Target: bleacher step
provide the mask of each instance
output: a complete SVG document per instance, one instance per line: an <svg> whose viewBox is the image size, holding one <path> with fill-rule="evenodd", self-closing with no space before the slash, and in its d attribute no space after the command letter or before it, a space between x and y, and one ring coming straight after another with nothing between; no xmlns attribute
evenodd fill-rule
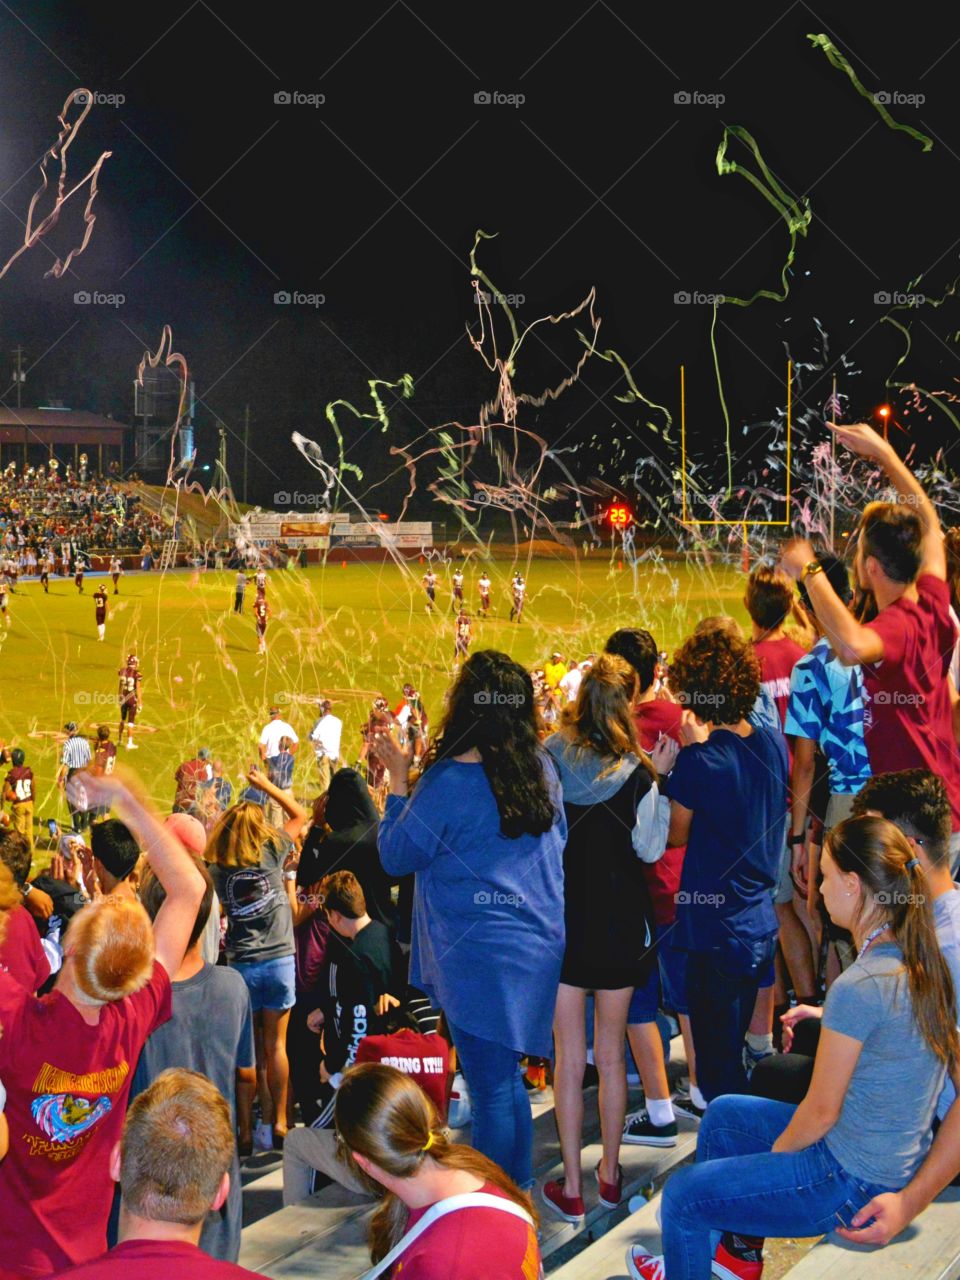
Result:
<svg viewBox="0 0 960 1280"><path fill-rule="evenodd" d="M694 1154L696 1149L696 1122L685 1117L677 1121L680 1128L677 1146L672 1148L660 1148L626 1145L621 1148L620 1161L624 1171L623 1204L627 1203L631 1197L663 1177ZM585 1222L579 1228L561 1221L538 1199L538 1210L541 1216L541 1254L545 1261L555 1252L572 1241L578 1234L606 1226L602 1220L612 1212L599 1202L594 1170L601 1157L602 1149L599 1143L592 1143L582 1150L583 1190L586 1212ZM589 1254L618 1230L615 1226L609 1233L605 1231L598 1242L583 1251ZM576 1258L551 1274L565 1276ZM628 1220L634 1223L647 1212L647 1205ZM559 1164L550 1176L561 1176L563 1166ZM590 1271L574 1272L570 1275L593 1275Z"/></svg>
<svg viewBox="0 0 960 1280"><path fill-rule="evenodd" d="M788 1273L789 1280L901 1280L905 1277L913 1277L917 1280L958 1280L960 1276L960 1216L957 1206L960 1201L960 1188L949 1187L903 1232L884 1248L857 1246L831 1235L816 1244Z"/></svg>
<svg viewBox="0 0 960 1280"><path fill-rule="evenodd" d="M587 1248L560 1267L549 1272L551 1280L620 1280L628 1275L624 1261L628 1247L634 1243L641 1243L652 1253L660 1253L661 1238L657 1215L661 1198L659 1192L642 1208L613 1227Z"/></svg>

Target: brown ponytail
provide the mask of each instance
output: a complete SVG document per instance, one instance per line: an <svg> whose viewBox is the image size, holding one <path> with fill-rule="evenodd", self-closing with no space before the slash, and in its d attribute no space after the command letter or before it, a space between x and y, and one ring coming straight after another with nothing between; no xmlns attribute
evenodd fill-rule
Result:
<svg viewBox="0 0 960 1280"><path fill-rule="evenodd" d="M655 781L659 779L652 762L639 744L633 710L639 684L637 672L624 658L604 652L583 675L576 702L566 705L561 715L560 734L581 751L590 751L614 761L613 769L624 756L633 753Z"/></svg>
<svg viewBox="0 0 960 1280"><path fill-rule="evenodd" d="M903 954L915 1022L933 1054L951 1070L960 1059L954 984L936 936L926 877L905 835L892 823L880 817L856 817L840 823L826 837L825 846L841 871L858 875L862 886L858 924L866 931L881 924L888 923Z"/></svg>
<svg viewBox="0 0 960 1280"><path fill-rule="evenodd" d="M383 1187L370 1178L351 1160L354 1153L361 1155L395 1178L407 1178L418 1173L428 1155L439 1167L467 1172L493 1185L530 1214L536 1228L538 1218L531 1200L499 1166L469 1146L448 1143L431 1101L417 1084L394 1067L369 1062L347 1070L335 1100L335 1123L339 1141L339 1156L383 1199L372 1220L370 1235L371 1260L376 1264L398 1243L406 1229L409 1211L406 1205L392 1193L383 1194Z"/></svg>

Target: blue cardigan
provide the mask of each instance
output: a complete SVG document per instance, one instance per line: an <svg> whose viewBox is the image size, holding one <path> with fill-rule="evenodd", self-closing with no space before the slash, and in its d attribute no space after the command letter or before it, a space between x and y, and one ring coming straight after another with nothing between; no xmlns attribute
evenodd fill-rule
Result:
<svg viewBox="0 0 960 1280"><path fill-rule="evenodd" d="M379 831L379 851L384 870L393 877L416 872L410 981L442 1007L449 1021L469 1033L523 1053L547 1057L552 1051L552 1022L565 943L563 853L567 833L559 786L546 764L558 813L554 826L542 836L523 835L513 839L502 836L496 802L481 764L438 762L425 773L410 798L389 796Z"/></svg>

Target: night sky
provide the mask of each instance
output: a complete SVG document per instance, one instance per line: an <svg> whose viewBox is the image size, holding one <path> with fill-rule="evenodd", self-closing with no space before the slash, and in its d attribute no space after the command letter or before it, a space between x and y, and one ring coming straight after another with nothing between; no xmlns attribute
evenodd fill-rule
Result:
<svg viewBox="0 0 960 1280"><path fill-rule="evenodd" d="M522 320L573 307L596 285L602 347L620 352L645 396L678 412L678 365L686 365L690 437L704 458L719 452L723 428L709 342L710 306L674 302L677 293L749 295L778 288L789 236L774 208L740 176L719 177L714 160L725 124L748 128L781 186L813 207L809 234L799 239L788 301L720 308L716 341L734 428L769 418L782 402L787 347L798 362L821 362L820 323L829 341L825 374L803 373L800 407L822 406L835 365L853 414L870 412L906 345L874 295L914 290L938 301L960 272L960 114L955 106L960 23L930 2L885 11L872 4L639 5L600 0L582 6L393 4L227 6L222 0L145 6L14 1L0 6L0 259L15 252L42 153L54 140L63 99L80 86L125 99L94 106L70 154L74 180L107 148L91 244L62 280L42 278L54 259L42 243L20 258L0 284L0 383L5 404L16 404L10 351L21 342L29 368L24 404L51 400L132 420L132 383L140 356L168 323L196 378L199 463L213 460L219 420L228 430L228 466L237 489L244 406L252 417L251 498L264 504L307 477L289 436L295 429L332 449L323 407L339 397L368 410L367 379L414 376L415 396L392 411L390 431L353 432L351 457L365 472L357 487L371 506L395 515L408 480L387 448L451 420L472 422L496 386L463 332L476 318L467 257L477 228L499 235L481 248L481 263L503 293L523 294ZM593 359L579 385L543 411L521 411L520 423L568 446L584 443L577 476L587 480L609 436L670 466L672 450L615 396L625 388L614 367ZM895 378L958 392L960 303L893 313L910 327L914 346ZM516 386L534 392L559 381L582 349L569 322L523 348ZM829 33L868 89L902 96L891 115L935 140L929 153L908 132L894 131L806 36ZM924 457L958 437L946 416L901 418ZM82 194L49 241L59 253L80 240ZM121 306L74 304L78 291L124 295ZM282 292L324 296L322 305L275 305ZM523 95L525 102L475 102L475 94ZM274 102L278 92L326 101ZM747 164L749 153L732 143L730 157ZM678 104L680 91L708 100ZM418 494L413 513L430 514Z"/></svg>

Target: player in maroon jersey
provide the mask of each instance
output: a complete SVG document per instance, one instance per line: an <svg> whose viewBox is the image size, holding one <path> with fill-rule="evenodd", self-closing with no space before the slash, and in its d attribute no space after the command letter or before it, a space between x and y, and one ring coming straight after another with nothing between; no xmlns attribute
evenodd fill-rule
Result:
<svg viewBox="0 0 960 1280"><path fill-rule="evenodd" d="M94 594L93 599L95 606L95 613L98 636L99 641L103 641L105 637L105 626L107 611L107 595L105 587L101 584L97 588Z"/></svg>
<svg viewBox="0 0 960 1280"><path fill-rule="evenodd" d="M265 595L258 595L254 607L254 616L256 631L258 639L258 653L264 654L267 652L266 639L267 620L270 612Z"/></svg>
<svg viewBox="0 0 960 1280"><path fill-rule="evenodd" d="M137 655L132 652L128 657L126 665L118 671L119 681L120 719L118 731L118 741L123 739L123 725L127 725L126 749L137 749L133 739L133 729L137 714L142 710L141 677Z"/></svg>

